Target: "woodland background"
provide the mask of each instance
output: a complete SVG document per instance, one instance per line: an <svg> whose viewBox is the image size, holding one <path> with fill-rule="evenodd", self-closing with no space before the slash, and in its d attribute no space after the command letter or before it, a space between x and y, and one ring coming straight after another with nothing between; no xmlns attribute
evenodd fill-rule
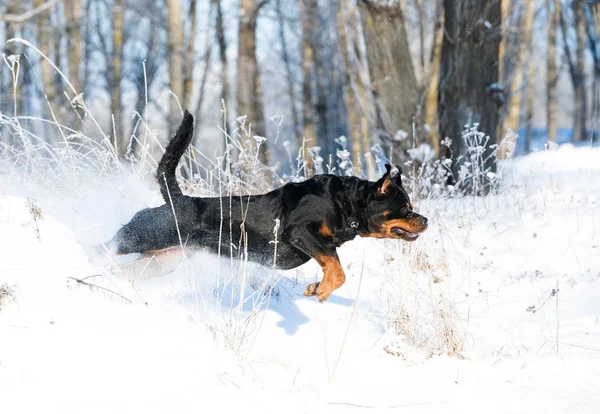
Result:
<svg viewBox="0 0 600 414"><path fill-rule="evenodd" d="M393 162L406 161L408 149L425 144L436 158L462 153L462 128L475 122L490 138L485 145L487 151L506 137L516 140L509 130L518 132L517 152L529 152L535 142L595 142L600 126L600 0L338 0L334 1L300 0L2 0L0 7L0 43L4 51L0 74L0 113L5 120L15 119L51 146L76 145L80 135L109 142L122 159L139 157L140 135L146 126L165 139L180 120L182 107L196 114L196 147L212 159L225 149L224 133L270 137L257 151L266 165L305 155L307 176L316 157L332 165L345 149L358 171L374 175L374 150ZM0 121L0 140L9 145L19 145L18 139ZM500 154L511 149L509 144L500 147Z"/></svg>
<svg viewBox="0 0 600 414"><path fill-rule="evenodd" d="M498 0L237 0L0 0L0 381L2 413L198 413L200 405L218 412L302 413L396 412L404 407L410 413L470 412L600 413L600 257L599 32L600 2L583 0L502 1ZM321 267L313 260L296 269L281 271L249 262L246 247L257 240L246 232L218 256L193 249L173 249L174 255L118 256L100 248L139 210L164 204L154 176L169 135L179 123L185 106L196 115L195 143L179 162L180 184L186 195L208 197L256 194L322 172L380 178L385 160L404 165L402 182L418 212L429 219L428 229L414 243L358 237L337 249L347 280L324 304L303 295L306 285L321 280Z"/></svg>

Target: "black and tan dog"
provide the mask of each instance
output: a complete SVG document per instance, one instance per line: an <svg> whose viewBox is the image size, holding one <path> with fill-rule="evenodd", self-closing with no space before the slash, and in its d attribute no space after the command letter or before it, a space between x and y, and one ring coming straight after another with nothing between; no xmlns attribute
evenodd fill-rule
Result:
<svg viewBox="0 0 600 414"><path fill-rule="evenodd" d="M165 204L156 208L145 209L135 214L131 221L119 230L112 242L119 254L152 252L183 244L191 246L229 253L232 243L237 244L242 233L246 236L248 260L272 267L274 261L277 268L288 269L297 267L314 258L322 268L324 275L321 282L308 285L305 292L307 296L316 296L322 301L345 282L345 275L335 249L358 236L399 239L413 242L427 227L427 218L413 212L408 195L401 184L401 172L392 177L390 165L386 165L387 172L376 183L353 177L341 177L333 175L317 175L301 183L289 183L266 194L231 198L198 198L184 195L177 183L175 173L178 162L191 141L193 133L193 116L186 111L181 125L167 147L158 167L157 177ZM275 219L281 220L278 230L274 235ZM275 258L275 245L271 240L277 240L277 254Z"/></svg>

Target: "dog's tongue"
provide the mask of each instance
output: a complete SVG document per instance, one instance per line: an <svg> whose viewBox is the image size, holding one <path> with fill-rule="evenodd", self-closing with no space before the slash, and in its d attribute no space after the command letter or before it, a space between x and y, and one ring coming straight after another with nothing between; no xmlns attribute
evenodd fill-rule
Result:
<svg viewBox="0 0 600 414"><path fill-rule="evenodd" d="M394 227L392 230L395 234L406 236L410 238L417 238L418 236L418 234L408 232L398 227Z"/></svg>

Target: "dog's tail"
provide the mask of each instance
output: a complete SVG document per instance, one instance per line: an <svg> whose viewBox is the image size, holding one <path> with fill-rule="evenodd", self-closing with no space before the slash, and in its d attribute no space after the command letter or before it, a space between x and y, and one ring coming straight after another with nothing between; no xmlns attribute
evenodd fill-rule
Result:
<svg viewBox="0 0 600 414"><path fill-rule="evenodd" d="M176 169L180 159L191 142L193 135L193 116L186 110L185 110L182 122L177 131L170 141L159 163L157 170L157 179L159 183L162 196L165 202L169 203L172 198L182 196L183 194L176 180Z"/></svg>

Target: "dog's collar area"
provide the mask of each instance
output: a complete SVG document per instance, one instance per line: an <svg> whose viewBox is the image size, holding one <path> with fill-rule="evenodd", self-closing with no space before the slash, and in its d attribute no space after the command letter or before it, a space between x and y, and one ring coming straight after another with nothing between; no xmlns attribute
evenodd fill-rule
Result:
<svg viewBox="0 0 600 414"><path fill-rule="evenodd" d="M345 231L345 238L347 238L350 240L359 235L360 222L357 219L353 218L349 218L348 222L348 226Z"/></svg>

